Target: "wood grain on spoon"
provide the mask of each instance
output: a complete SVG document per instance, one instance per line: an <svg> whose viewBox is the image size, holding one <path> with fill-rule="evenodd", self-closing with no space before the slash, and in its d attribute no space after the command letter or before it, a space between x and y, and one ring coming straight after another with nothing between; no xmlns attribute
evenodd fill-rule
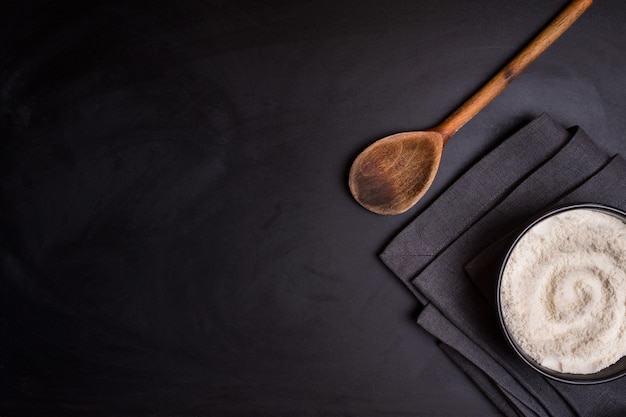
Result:
<svg viewBox="0 0 626 417"><path fill-rule="evenodd" d="M353 162L349 176L349 187L354 197L362 206L375 213L386 215L400 214L412 207L426 192L432 183L438 170L444 146L450 138L464 125L496 97L557 39L577 20L592 3L592 0L574 0L535 38L512 60L468 100L438 126L428 131L400 133L386 137L377 141L364 150Z"/></svg>

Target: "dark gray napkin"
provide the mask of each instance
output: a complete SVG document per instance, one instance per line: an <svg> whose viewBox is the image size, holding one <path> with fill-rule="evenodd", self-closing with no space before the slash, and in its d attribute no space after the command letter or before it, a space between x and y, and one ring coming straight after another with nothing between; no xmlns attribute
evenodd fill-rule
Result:
<svg viewBox="0 0 626 417"><path fill-rule="evenodd" d="M566 130L547 115L542 115L502 143L472 167L392 240L381 255L382 260L407 286L425 306L418 318L418 323L441 341L444 351L466 372L505 415L542 416L603 416L626 415L626 378L594 386L574 386L548 380L527 367L509 348L500 332L497 316L491 302L495 298L494 273L501 259L502 250L516 230L538 214L552 207L568 203L597 202L626 210L626 162L619 156L609 157L579 128Z"/></svg>

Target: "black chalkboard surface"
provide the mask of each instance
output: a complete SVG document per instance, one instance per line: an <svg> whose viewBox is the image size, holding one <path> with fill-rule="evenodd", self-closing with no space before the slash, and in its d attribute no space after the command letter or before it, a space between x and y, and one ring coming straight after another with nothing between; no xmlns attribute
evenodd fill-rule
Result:
<svg viewBox="0 0 626 417"><path fill-rule="evenodd" d="M20 1L7 5L0 19L0 414L10 416L90 415L255 416L497 416L499 412L414 321L421 306L377 257L393 236L482 155L533 118L546 111L564 125L581 125L607 152L626 154L624 107L626 95L626 35L622 32L625 3L615 0L596 2L580 21L446 146L439 174L428 194L411 210L400 216L376 216L354 202L347 187L347 172L354 157L372 141L391 133L436 125L498 69L564 6L565 1L344 1L183 1L175 2L70 2Z"/></svg>

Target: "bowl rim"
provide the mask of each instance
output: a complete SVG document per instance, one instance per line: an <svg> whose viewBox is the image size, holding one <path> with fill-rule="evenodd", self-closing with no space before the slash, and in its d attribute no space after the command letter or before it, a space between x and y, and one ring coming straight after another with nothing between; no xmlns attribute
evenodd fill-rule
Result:
<svg viewBox="0 0 626 417"><path fill-rule="evenodd" d="M503 317L501 301L501 286L504 272L510 257L513 251L522 237L537 224L548 218L567 211L581 209L590 209L607 213L619 218L626 224L626 212L607 205L589 202L563 205L545 211L532 219L517 233L515 238L509 246L501 263L498 275L496 291L496 306L501 330L510 346L519 358L534 370L544 376L560 382L578 385L586 385L603 383L615 380L626 375L626 355L611 365L593 374L576 374L559 372L543 366L527 355L517 344L509 332Z"/></svg>

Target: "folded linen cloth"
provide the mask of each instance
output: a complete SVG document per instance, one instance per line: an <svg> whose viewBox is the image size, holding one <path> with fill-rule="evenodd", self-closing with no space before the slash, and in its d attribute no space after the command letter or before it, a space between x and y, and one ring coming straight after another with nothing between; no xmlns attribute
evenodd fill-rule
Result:
<svg viewBox="0 0 626 417"><path fill-rule="evenodd" d="M393 239L381 254L381 259L407 286L425 306L418 318L418 323L441 341L442 348L470 377L506 416L601 416L626 415L626 377L604 384L579 386L560 383L541 376L520 360L508 346L499 328L497 314L493 305L495 297L495 281L503 254L517 230L535 216L553 207L571 203L594 202L626 210L626 161L619 155L611 157L597 147L581 128L565 129L545 113L503 142L473 166Z"/></svg>

